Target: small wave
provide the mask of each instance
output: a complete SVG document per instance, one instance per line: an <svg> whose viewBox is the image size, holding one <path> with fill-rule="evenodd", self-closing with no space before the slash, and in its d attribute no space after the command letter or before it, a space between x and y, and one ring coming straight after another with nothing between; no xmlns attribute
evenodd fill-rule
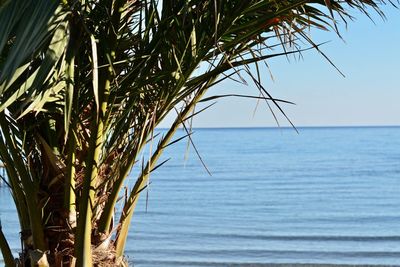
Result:
<svg viewBox="0 0 400 267"><path fill-rule="evenodd" d="M131 262L133 266L135 263L139 266L145 265L152 266L161 266L165 267L170 266L204 267L265 267L400 267L399 265L381 265L377 264L372 265L360 264L340 264L318 263L244 263L230 262L198 261L152 261L142 260L144 261Z"/></svg>
<svg viewBox="0 0 400 267"><path fill-rule="evenodd" d="M400 241L400 236L361 236L327 235L262 235L236 234L214 234L202 233L198 235L205 236L211 238L239 239L263 240L270 241L352 241L379 242L386 241L391 242L395 242Z"/></svg>
<svg viewBox="0 0 400 267"><path fill-rule="evenodd" d="M245 249L241 250L233 249L211 249L207 248L203 249L167 249L163 248L152 251L156 252L160 255L186 256L191 255L195 257L199 256L208 255L216 258L229 257L235 257L239 255L243 258L274 259L319 259L340 259L344 260L361 259L383 259L387 260L392 259L400 259L400 252L394 251L372 251L368 250L364 251L347 251L325 250L290 250L280 249L276 250L266 249ZM139 249L133 252L141 254L148 252L148 251Z"/></svg>

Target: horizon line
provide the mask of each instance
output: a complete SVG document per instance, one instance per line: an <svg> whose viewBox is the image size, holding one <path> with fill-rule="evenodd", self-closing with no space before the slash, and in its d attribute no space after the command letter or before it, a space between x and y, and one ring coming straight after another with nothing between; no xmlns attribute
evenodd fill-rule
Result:
<svg viewBox="0 0 400 267"><path fill-rule="evenodd" d="M317 128L399 128L400 126L400 125L303 125L299 126L294 126L296 127L290 126L208 126L192 127L192 129L284 129ZM156 127L156 129L170 129L167 127Z"/></svg>

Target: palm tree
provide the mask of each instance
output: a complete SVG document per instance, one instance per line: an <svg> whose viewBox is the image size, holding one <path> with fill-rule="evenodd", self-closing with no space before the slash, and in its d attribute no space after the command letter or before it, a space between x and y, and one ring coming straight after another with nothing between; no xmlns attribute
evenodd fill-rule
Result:
<svg viewBox="0 0 400 267"><path fill-rule="evenodd" d="M336 31L336 18L344 21L351 18L345 8L358 9L368 15L367 9L372 8L383 16L378 6L386 1L360 0L171 0L167 1L147 0L2 0L0 4L0 156L7 173L7 182L17 209L23 246L19 259L15 261L0 226L0 246L6 266L48 266L90 266L94 265L119 266L126 265L123 256L129 226L140 192L146 187L150 173L162 164L156 163L164 149L181 139L173 140L174 133L198 114L194 110L197 103L210 101L226 95L203 96L211 86L228 79L242 80L245 74L259 91L258 96L240 96L265 100L268 105L275 105L283 112L279 105L285 101L273 98L260 83L257 63L271 58L301 52L300 42L308 48L319 49L306 32L310 27ZM177 118L151 151L148 161L139 161L138 154L154 142L154 128L172 111ZM126 179L134 166L141 172L132 188L123 195ZM116 214L116 204L122 198L123 209ZM190 139L190 128L186 137Z"/></svg>

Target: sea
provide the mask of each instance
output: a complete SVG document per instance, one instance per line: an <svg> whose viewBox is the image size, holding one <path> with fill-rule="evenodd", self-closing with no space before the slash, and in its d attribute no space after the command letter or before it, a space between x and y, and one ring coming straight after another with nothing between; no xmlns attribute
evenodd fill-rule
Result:
<svg viewBox="0 0 400 267"><path fill-rule="evenodd" d="M186 139L168 147L160 161L169 160L151 174L149 187L143 191L131 225L126 251L127 258L133 267L162 267L177 266L200 267L259 267L277 264L300 265L361 265L400 266L400 127L299 127L297 132L292 128L250 128L194 129L191 138L194 146ZM20 246L16 214L7 187L0 188L0 217L3 229L16 255ZM135 181L135 168L129 178L130 185ZM177 138L186 134L183 130L178 133ZM157 130L161 135L165 130Z"/></svg>

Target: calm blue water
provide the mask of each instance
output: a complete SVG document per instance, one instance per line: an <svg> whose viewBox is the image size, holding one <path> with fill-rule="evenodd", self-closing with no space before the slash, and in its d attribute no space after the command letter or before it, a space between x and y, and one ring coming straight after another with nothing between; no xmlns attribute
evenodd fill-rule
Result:
<svg viewBox="0 0 400 267"><path fill-rule="evenodd" d="M185 141L172 146L163 157L172 159L153 173L149 191L143 194L131 227L127 250L127 254L136 267L187 266L257 266L268 263L311 263L400 265L400 128L299 128L300 134L290 129L196 129L193 139L212 175L208 175L191 148L187 160L184 159L186 145ZM0 193L0 213L3 229L11 240L14 249L18 248L17 222L7 191L3 189ZM148 193L148 206L146 211L146 193Z"/></svg>

